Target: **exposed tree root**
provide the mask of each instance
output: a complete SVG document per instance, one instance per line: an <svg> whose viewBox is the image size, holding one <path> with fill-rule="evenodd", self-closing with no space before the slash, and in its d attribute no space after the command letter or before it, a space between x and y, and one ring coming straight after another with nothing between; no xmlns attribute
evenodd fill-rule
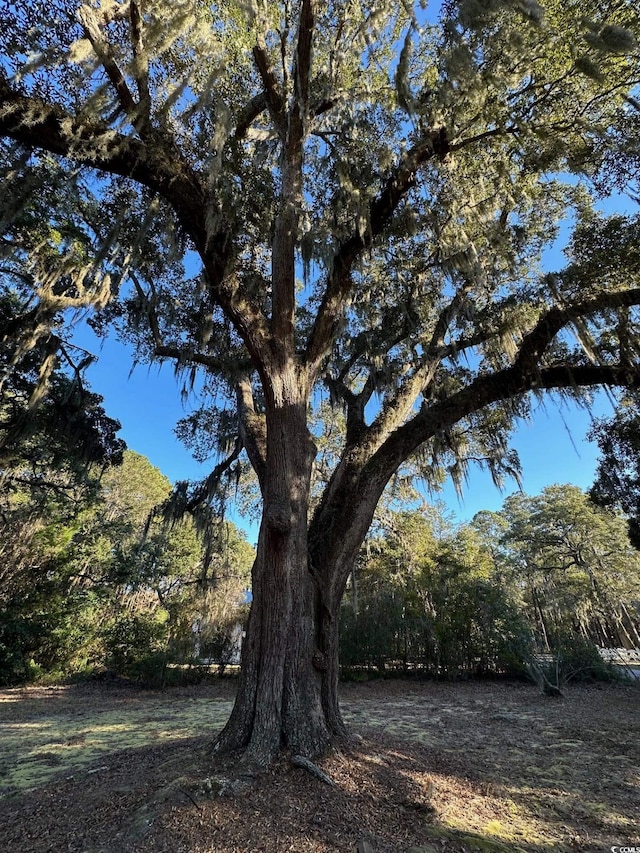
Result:
<svg viewBox="0 0 640 853"><path fill-rule="evenodd" d="M527 666L529 673L538 686L543 691L544 695L559 698L564 698L564 695L558 684L552 684L543 669L534 659L527 662ZM559 682L558 673L555 678Z"/></svg>
<svg viewBox="0 0 640 853"><path fill-rule="evenodd" d="M335 787L335 782L315 764L305 757L301 755L291 755L291 763L295 766L303 768L313 776L331 787Z"/></svg>

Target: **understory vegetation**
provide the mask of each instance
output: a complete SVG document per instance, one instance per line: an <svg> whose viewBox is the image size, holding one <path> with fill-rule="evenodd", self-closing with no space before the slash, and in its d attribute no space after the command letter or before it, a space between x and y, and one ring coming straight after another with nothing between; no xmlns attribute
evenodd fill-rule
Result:
<svg viewBox="0 0 640 853"><path fill-rule="evenodd" d="M640 558L630 545L624 520L595 506L575 485L551 486L534 498L517 492L506 500L501 512L479 512L469 525L449 527L437 511L395 514L369 541L349 582L342 609L341 661L344 674L356 675L372 671L417 672L437 677L508 675L535 675L541 666L546 678L556 683L570 679L613 678L615 672L603 662L597 648L640 648L638 601L640 597Z"/></svg>

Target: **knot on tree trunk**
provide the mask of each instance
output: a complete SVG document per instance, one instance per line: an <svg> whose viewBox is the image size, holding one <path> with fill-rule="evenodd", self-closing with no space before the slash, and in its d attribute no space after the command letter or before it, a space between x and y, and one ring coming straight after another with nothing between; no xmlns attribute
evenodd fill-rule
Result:
<svg viewBox="0 0 640 853"><path fill-rule="evenodd" d="M327 660L325 654L318 650L316 650L313 655L312 660L312 664L315 669L321 672L328 670L328 665Z"/></svg>
<svg viewBox="0 0 640 853"><path fill-rule="evenodd" d="M292 530L292 513L290 503L283 499L273 499L269 501L265 511L265 520L270 530L280 535L287 535Z"/></svg>

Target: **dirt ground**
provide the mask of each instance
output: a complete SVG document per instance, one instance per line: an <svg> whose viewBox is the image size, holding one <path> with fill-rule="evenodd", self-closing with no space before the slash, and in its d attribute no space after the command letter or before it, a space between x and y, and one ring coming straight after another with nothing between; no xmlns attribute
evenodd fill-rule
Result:
<svg viewBox="0 0 640 853"><path fill-rule="evenodd" d="M1 690L0 695L0 851L11 853L71 852L78 853L217 853L366 851L370 853L456 853L524 851L610 851L612 846L640 847L640 689L631 687L569 687L563 700L545 697L533 686L521 683L473 682L453 684L389 680L342 686L343 710L356 739L348 750L331 754L318 763L334 782L330 787L285 758L243 791L233 788L234 764L212 759L206 750L230 711L234 681L155 693L120 684Z"/></svg>

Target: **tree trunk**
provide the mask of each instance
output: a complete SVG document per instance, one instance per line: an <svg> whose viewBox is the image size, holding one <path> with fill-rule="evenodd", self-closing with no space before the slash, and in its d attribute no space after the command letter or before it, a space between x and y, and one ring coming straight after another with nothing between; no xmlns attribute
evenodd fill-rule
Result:
<svg viewBox="0 0 640 853"><path fill-rule="evenodd" d="M275 536L263 520L253 572L253 599L243 648L238 693L230 719L217 741L217 748L223 750L244 749L249 763L266 766L274 757L281 746L311 759L321 753L332 743L346 735L338 704L338 619L324 607L317 585L307 569L306 529L294 526L291 536Z"/></svg>
<svg viewBox="0 0 640 853"><path fill-rule="evenodd" d="M338 626L336 608L330 608L311 569L308 557L308 511L311 472L316 450L306 424L306 400L289 393L267 413L267 448L262 487L264 506L256 557L252 572L253 599L243 648L238 693L231 717L216 743L217 750L243 750L249 764L268 765L281 746L306 757L316 756L345 731L338 708L337 687L338 682L337 661Z"/></svg>
<svg viewBox="0 0 640 853"><path fill-rule="evenodd" d="M259 473L264 508L253 575L253 601L243 649L238 695L229 721L217 741L218 749L244 749L248 761L264 765L271 761L281 746L310 758L347 736L338 701L339 663L339 615L343 591L389 475L375 467L366 474L370 450L352 458L337 469L311 521L308 516L311 474L316 450L306 422L308 397L304 380L292 369L266 413L266 451L264 462L256 458L254 466Z"/></svg>
<svg viewBox="0 0 640 853"><path fill-rule="evenodd" d="M630 614L624 602L620 602L621 617L624 621L631 644L628 648L640 648L640 633L638 629L638 621L637 616Z"/></svg>

